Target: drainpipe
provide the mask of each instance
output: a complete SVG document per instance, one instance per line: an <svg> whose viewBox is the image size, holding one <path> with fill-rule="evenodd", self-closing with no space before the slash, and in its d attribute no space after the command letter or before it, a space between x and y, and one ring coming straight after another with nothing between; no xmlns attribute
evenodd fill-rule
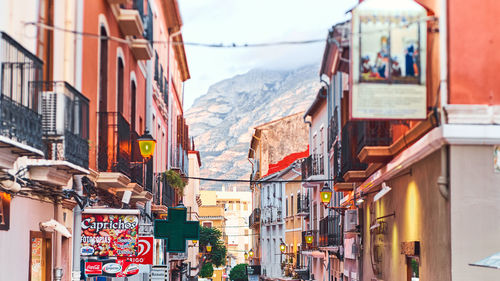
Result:
<svg viewBox="0 0 500 281"><path fill-rule="evenodd" d="M439 22L439 28L440 36L439 34L440 68L440 96L441 118L441 124L447 123L446 116L445 108L448 102L448 80L447 82L448 74L448 70L447 66L448 61L447 54L447 37L447 0L441 0Z"/></svg>
<svg viewBox="0 0 500 281"><path fill-rule="evenodd" d="M312 126L312 122L305 119L308 117L305 115L304 114L303 119L304 123L308 124L309 128L310 127Z"/></svg>
<svg viewBox="0 0 500 281"><path fill-rule="evenodd" d="M53 270L54 277L54 281L59 281L61 280L63 275L62 258L62 235L58 231L54 231L55 241L54 240L55 264ZM61 202L55 202L54 205L54 219L58 222L64 221L62 219L62 207Z"/></svg>
<svg viewBox="0 0 500 281"><path fill-rule="evenodd" d="M81 243L80 239L81 235L81 213L82 211L78 204L77 204L73 210L73 226L72 235L73 248L72 255L72 264L71 281L79 281L81 276L80 267L80 251ZM82 88L82 73L83 43L82 36L75 36L75 61L74 84L75 88L81 92ZM83 0L77 0L75 7L76 27L75 25L76 30L80 32L83 31L83 14L84 10L83 5ZM83 195L82 188L82 176L76 174L73 178L76 193L81 196Z"/></svg>

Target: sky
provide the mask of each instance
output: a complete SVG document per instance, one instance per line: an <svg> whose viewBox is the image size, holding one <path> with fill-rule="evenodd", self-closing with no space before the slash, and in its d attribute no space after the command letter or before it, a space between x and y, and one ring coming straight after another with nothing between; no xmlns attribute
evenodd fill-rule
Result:
<svg viewBox="0 0 500 281"><path fill-rule="evenodd" d="M185 42L227 44L264 43L280 41L294 41L316 39L325 39L323 42L297 46L281 46L250 48L211 48L192 46L185 46L191 79L185 82L184 95L184 108L190 108L196 98L206 93L210 85L222 80L236 75L245 73L254 68L279 69L292 69L308 64L320 64L329 28L333 25L349 18L345 13L356 4L358 0L178 0L183 21L182 34Z"/></svg>

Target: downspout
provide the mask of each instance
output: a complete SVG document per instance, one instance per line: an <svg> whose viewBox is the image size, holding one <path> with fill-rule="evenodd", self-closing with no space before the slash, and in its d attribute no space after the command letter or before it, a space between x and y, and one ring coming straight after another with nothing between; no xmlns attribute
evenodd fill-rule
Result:
<svg viewBox="0 0 500 281"><path fill-rule="evenodd" d="M441 124L447 123L446 110L445 108L448 103L448 66L447 47L448 49L447 41L448 37L447 32L447 0L442 0L440 7L439 27L440 37L440 84L440 90ZM440 193L446 201L449 199L449 146L445 146L441 148L441 174L437 181Z"/></svg>
<svg viewBox="0 0 500 281"><path fill-rule="evenodd" d="M54 245L55 259L55 264L53 268L53 275L54 281L59 281L61 280L63 275L62 258L62 234L57 231L54 231L55 240L53 244ZM63 222L62 215L62 206L60 201L58 201L54 203L54 218L59 224L62 220ZM77 239L72 239L75 240L79 240Z"/></svg>
<svg viewBox="0 0 500 281"><path fill-rule="evenodd" d="M82 211L78 203L73 210L73 226L72 235L73 233L72 241L73 245L72 260L72 266L71 281L79 281L81 276L80 267L80 252L81 242L79 238L81 235L81 217ZM76 36L75 57L75 70L74 72L75 76L74 80L75 84L74 83L75 88L81 92L82 88L83 56L83 43L82 36ZM76 30L80 32L83 31L83 17L84 9L83 0L76 0ZM83 195L82 186L82 176L80 175L73 176L75 192L81 196Z"/></svg>
<svg viewBox="0 0 500 281"><path fill-rule="evenodd" d="M448 46L447 41L448 37L447 32L447 0L442 0L440 5L439 28L440 36L439 34L440 68L440 96L441 118L441 124L447 123L446 116L445 108L448 103L448 80L447 82L448 74L448 61L447 52Z"/></svg>

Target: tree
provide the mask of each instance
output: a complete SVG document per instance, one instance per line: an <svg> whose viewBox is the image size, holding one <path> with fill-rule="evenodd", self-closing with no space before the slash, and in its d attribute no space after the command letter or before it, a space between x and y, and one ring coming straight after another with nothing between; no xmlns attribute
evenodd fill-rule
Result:
<svg viewBox="0 0 500 281"><path fill-rule="evenodd" d="M222 238L222 234L220 230L215 228L210 228L201 226L200 229L199 252L205 252L206 246L209 242L212 246L211 252L206 254L205 262L209 262L213 263L217 267L225 265L226 261L227 249L224 243L221 238Z"/></svg>
<svg viewBox="0 0 500 281"><path fill-rule="evenodd" d="M213 271L214 271L212 263L208 262L203 265L201 269L200 274L199 276L203 278L211 278L213 275Z"/></svg>
<svg viewBox="0 0 500 281"><path fill-rule="evenodd" d="M246 271L246 267L249 265L245 263L241 264L239 264L232 268L229 275L230 275L230 280L235 281L248 281L248 276Z"/></svg>

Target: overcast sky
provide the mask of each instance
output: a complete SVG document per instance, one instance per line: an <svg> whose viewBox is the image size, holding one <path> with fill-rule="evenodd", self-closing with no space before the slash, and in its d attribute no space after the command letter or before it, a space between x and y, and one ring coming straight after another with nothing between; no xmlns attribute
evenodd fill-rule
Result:
<svg viewBox="0 0 500 281"><path fill-rule="evenodd" d="M189 42L237 44L318 39L326 39L328 29L333 25L346 19L345 12L354 6L358 1L354 0L178 0L184 25L182 29L184 42ZM190 46L186 46L187 59L191 77L185 84L185 101L184 108L189 108L196 98L206 93L210 85L229 77L246 72L253 68L290 69L307 64L315 63L319 64L322 57L325 42L296 46L283 46L252 48L210 48Z"/></svg>

